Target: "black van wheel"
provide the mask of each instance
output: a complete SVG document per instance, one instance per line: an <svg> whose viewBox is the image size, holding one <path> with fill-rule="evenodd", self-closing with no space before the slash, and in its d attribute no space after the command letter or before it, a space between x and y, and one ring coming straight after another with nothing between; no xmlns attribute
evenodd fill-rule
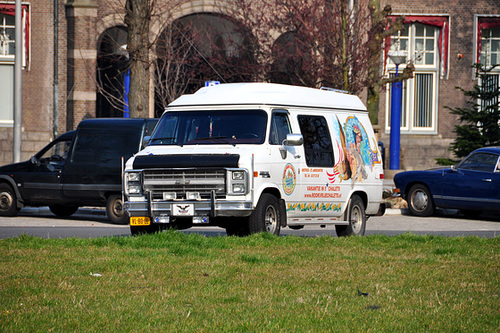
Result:
<svg viewBox="0 0 500 333"><path fill-rule="evenodd" d="M349 225L336 225L336 230L337 236L341 237L350 236L360 236L364 235L365 231L366 223L366 216L364 204L361 198L357 195L353 195L350 200L346 213L346 219L349 223Z"/></svg>
<svg viewBox="0 0 500 333"><path fill-rule="evenodd" d="M281 226L281 217L279 204L278 200L274 195L267 193L263 193L259 200L257 205L255 209L250 216L248 224L250 234L255 233L262 232L266 232L275 235L279 235Z"/></svg>
<svg viewBox="0 0 500 333"><path fill-rule="evenodd" d="M7 216L11 217L16 216L20 209L17 206L17 198L15 193L11 186L7 184L2 183L0 186L0 216Z"/></svg>
<svg viewBox="0 0 500 333"><path fill-rule="evenodd" d="M78 210L78 206L74 206L70 205L67 206L63 205L52 205L50 206L49 207L50 211L55 215L59 217L68 217L72 215Z"/></svg>
<svg viewBox="0 0 500 333"><path fill-rule="evenodd" d="M123 209L122 195L113 194L108 197L106 206L106 210L107 216L110 221L115 224L129 224L129 217Z"/></svg>

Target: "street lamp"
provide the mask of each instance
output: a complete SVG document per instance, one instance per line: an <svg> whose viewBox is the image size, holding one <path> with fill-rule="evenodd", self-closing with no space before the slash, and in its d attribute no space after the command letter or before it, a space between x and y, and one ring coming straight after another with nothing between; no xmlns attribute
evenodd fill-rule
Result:
<svg viewBox="0 0 500 333"><path fill-rule="evenodd" d="M400 166L400 130L401 120L402 98L402 81L392 82L391 105L391 121L390 144L390 170L399 170ZM396 78L398 75L398 69L399 65L406 62L407 53L403 51L395 51L393 52L389 52L389 57L396 66Z"/></svg>

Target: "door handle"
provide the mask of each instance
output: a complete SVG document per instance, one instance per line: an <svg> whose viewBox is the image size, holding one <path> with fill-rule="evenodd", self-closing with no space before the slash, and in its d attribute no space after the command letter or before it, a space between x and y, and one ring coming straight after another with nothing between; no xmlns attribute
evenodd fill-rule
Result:
<svg viewBox="0 0 500 333"><path fill-rule="evenodd" d="M487 179L482 179L482 181L487 182L491 182L492 180L493 179L489 179L485 178Z"/></svg>

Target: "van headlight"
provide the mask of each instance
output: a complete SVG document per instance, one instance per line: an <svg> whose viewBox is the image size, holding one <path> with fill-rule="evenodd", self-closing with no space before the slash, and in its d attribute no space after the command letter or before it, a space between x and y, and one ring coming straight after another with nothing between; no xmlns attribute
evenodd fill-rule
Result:
<svg viewBox="0 0 500 333"><path fill-rule="evenodd" d="M128 195L141 195L142 193L142 173L140 172L129 172L125 173L125 193Z"/></svg>
<svg viewBox="0 0 500 333"><path fill-rule="evenodd" d="M227 189L228 195L244 195L248 193L248 174L247 170L241 169L228 169L228 187Z"/></svg>

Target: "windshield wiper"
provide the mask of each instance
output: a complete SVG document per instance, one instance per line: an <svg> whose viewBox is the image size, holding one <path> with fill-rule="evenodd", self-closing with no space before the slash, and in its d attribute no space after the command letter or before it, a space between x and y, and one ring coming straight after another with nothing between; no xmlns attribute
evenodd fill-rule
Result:
<svg viewBox="0 0 500 333"><path fill-rule="evenodd" d="M191 141L200 141L209 140L220 141L226 144L229 144L235 146L237 145L233 142L230 142L226 136L220 136L218 137L203 137L194 139Z"/></svg>

